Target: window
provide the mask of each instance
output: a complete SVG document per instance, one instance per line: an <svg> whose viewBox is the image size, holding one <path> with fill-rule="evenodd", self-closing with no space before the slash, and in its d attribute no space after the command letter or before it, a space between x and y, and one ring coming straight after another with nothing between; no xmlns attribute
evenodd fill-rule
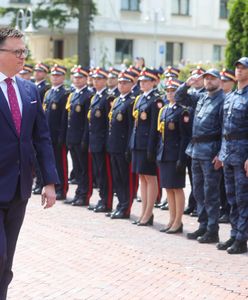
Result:
<svg viewBox="0 0 248 300"><path fill-rule="evenodd" d="M167 42L166 45L166 65L177 66L178 66L181 61L183 57L183 43L177 43Z"/></svg>
<svg viewBox="0 0 248 300"><path fill-rule="evenodd" d="M213 48L213 62L218 62L223 60L224 58L224 46L220 45L214 45Z"/></svg>
<svg viewBox="0 0 248 300"><path fill-rule="evenodd" d="M141 1L137 0L121 0L121 10L132 11L139 11L139 2Z"/></svg>
<svg viewBox="0 0 248 300"><path fill-rule="evenodd" d="M229 13L228 8L228 0L220 0L220 17L221 19L225 19L227 18Z"/></svg>
<svg viewBox="0 0 248 300"><path fill-rule="evenodd" d="M54 40L54 58L56 58L63 59L64 57L64 41L62 40Z"/></svg>
<svg viewBox="0 0 248 300"><path fill-rule="evenodd" d="M171 0L172 2L172 14L175 15L180 15L189 16L189 8L190 0Z"/></svg>
<svg viewBox="0 0 248 300"><path fill-rule="evenodd" d="M29 0L10 0L10 3L15 4L13 3L20 4L30 4L31 1Z"/></svg>
<svg viewBox="0 0 248 300"><path fill-rule="evenodd" d="M115 55L115 62L121 64L126 59L131 61L132 60L133 46L133 40L117 39L116 38Z"/></svg>

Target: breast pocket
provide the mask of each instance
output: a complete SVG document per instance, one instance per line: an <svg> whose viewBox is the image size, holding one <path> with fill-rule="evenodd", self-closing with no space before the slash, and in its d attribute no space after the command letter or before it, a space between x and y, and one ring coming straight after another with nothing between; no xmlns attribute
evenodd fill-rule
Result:
<svg viewBox="0 0 248 300"><path fill-rule="evenodd" d="M247 103L246 103L243 101L236 101L238 102L234 103L232 111L232 114L235 119L243 119L247 117Z"/></svg>

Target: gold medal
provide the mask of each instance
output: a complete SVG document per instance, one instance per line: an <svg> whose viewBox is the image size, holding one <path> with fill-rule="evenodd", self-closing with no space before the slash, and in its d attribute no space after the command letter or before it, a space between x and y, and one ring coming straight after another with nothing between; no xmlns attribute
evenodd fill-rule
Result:
<svg viewBox="0 0 248 300"><path fill-rule="evenodd" d="M81 112L81 107L78 103L78 105L76 105L75 110L77 112Z"/></svg>
<svg viewBox="0 0 248 300"><path fill-rule="evenodd" d="M53 109L51 110L56 110L57 108L57 107L56 103L52 103L51 108Z"/></svg>
<svg viewBox="0 0 248 300"><path fill-rule="evenodd" d="M146 120L147 118L147 114L144 110L143 112L141 112L140 116L141 120Z"/></svg>
<svg viewBox="0 0 248 300"><path fill-rule="evenodd" d="M171 130L175 130L175 123L171 121L168 123L168 128Z"/></svg>
<svg viewBox="0 0 248 300"><path fill-rule="evenodd" d="M116 118L120 123L123 119L123 114L119 112L116 117Z"/></svg>
<svg viewBox="0 0 248 300"><path fill-rule="evenodd" d="M100 116L101 118L101 112L98 108L95 112L95 117L99 118Z"/></svg>

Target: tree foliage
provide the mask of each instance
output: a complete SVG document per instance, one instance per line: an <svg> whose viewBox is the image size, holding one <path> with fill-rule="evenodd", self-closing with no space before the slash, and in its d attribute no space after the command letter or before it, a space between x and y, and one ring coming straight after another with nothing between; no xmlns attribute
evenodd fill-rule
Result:
<svg viewBox="0 0 248 300"><path fill-rule="evenodd" d="M248 7L247 0L231 0L229 4L229 9L230 13L228 19L230 27L227 33L228 44L226 48L226 66L229 68L233 68L234 62L244 55L244 52L247 52L248 22L247 18L248 10L247 12ZM244 18L246 13L246 19ZM246 49L244 48L246 45Z"/></svg>

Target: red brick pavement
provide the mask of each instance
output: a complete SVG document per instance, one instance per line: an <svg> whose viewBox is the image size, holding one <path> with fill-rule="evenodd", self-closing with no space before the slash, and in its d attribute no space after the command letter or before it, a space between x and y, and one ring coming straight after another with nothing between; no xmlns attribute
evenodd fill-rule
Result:
<svg viewBox="0 0 248 300"><path fill-rule="evenodd" d="M186 233L197 228L196 218L184 216L184 234L170 235L158 232L168 219L168 213L155 208L155 225L151 227L139 227L130 224L130 220L112 220L101 214L97 214L80 207L72 207L59 202L51 209L43 211L40 207L40 201L38 196L33 196L29 203L25 221L21 232L14 263L14 278L9 290L9 300L93 300L97 299L106 300L114 299L127 300L177 300L185 299L230 300L248 299L248 254L232 256L224 252L216 250L215 245L203 245L185 238ZM222 224L220 232L221 239L228 239L229 225ZM140 204L135 202L133 206L132 219L139 215ZM92 203L98 198L95 191Z"/></svg>

